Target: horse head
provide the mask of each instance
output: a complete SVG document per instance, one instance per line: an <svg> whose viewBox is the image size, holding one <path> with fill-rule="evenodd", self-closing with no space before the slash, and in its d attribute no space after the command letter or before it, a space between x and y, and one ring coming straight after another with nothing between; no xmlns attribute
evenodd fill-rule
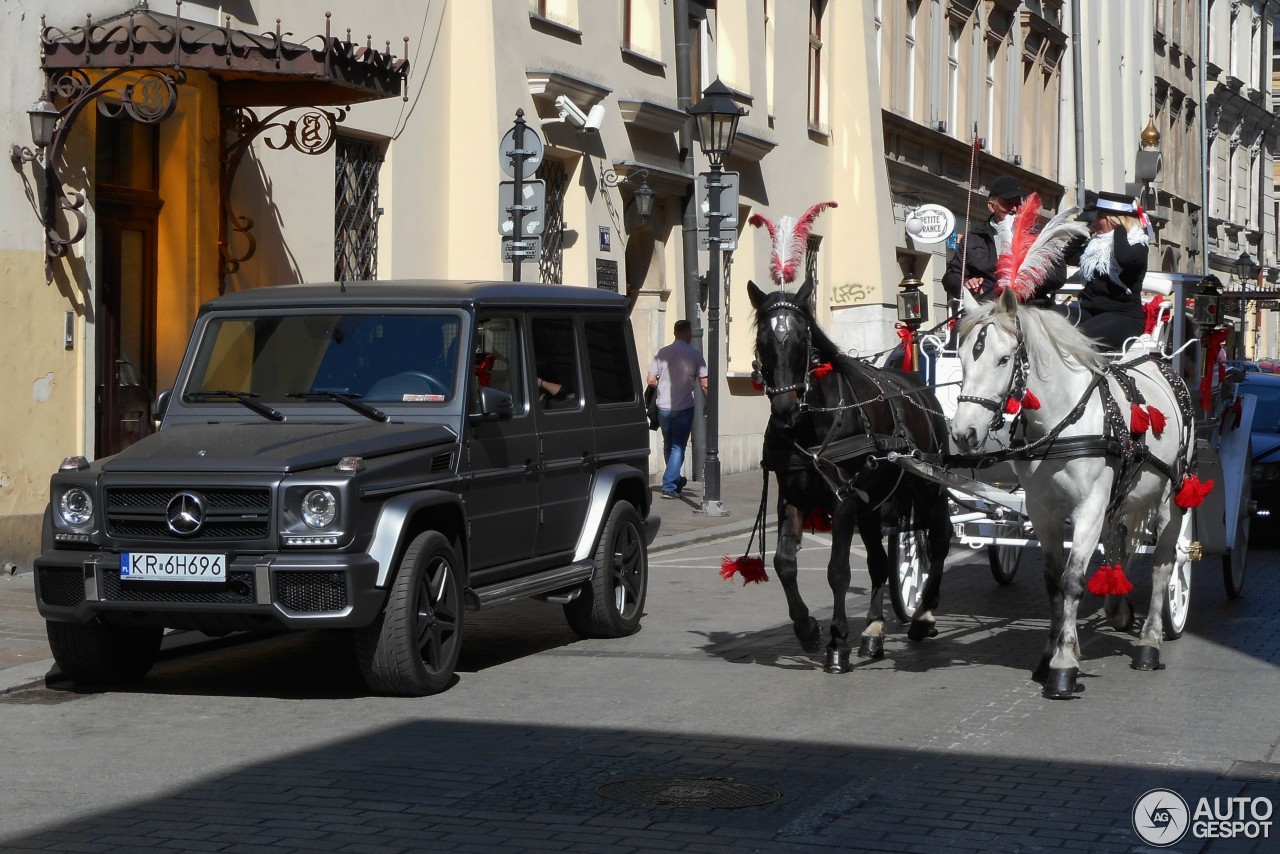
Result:
<svg viewBox="0 0 1280 854"><path fill-rule="evenodd" d="M951 428L951 439L962 453L981 452L989 434L1003 426L1006 407L1011 396L1020 399L1025 390L1027 363L1027 350L1018 316L1018 301L1013 291L1006 288L994 302L981 305L966 289L962 293L966 317L961 321L959 342L957 348L963 370L963 379Z"/></svg>
<svg viewBox="0 0 1280 854"><path fill-rule="evenodd" d="M778 290L767 294L749 280L747 288L749 297L756 314L756 360L754 367L761 377L765 392L770 398L772 415L788 427L792 425L808 385L812 340L808 302L813 291L813 280L808 277L802 287L793 293Z"/></svg>

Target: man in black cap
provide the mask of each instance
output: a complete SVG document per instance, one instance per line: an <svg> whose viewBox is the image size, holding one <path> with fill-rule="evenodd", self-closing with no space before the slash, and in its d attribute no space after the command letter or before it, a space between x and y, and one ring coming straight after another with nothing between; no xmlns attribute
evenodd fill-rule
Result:
<svg viewBox="0 0 1280 854"><path fill-rule="evenodd" d="M962 287L967 288L980 302L992 298L996 285L996 266L998 257L1008 251L1014 217L1026 195L1018 180L1012 176L1004 175L996 178L990 185L987 205L991 215L988 221L974 224L960 240L947 264L942 283L949 299L960 299Z"/></svg>

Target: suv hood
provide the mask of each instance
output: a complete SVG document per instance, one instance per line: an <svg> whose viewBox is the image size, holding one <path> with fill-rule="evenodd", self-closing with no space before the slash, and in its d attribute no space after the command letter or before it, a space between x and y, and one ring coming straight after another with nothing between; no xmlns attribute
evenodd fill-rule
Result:
<svg viewBox="0 0 1280 854"><path fill-rule="evenodd" d="M457 442L457 434L444 425L389 423L225 423L178 425L158 431L103 462L102 472L290 472L334 465L344 456L374 457Z"/></svg>

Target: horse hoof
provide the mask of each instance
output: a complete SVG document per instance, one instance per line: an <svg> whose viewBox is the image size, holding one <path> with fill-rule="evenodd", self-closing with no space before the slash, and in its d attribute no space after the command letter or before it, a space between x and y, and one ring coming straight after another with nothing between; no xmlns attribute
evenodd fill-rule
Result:
<svg viewBox="0 0 1280 854"><path fill-rule="evenodd" d="M1158 648L1151 646L1140 646L1131 665L1131 669L1142 671L1156 671L1165 669L1165 665L1160 662L1160 652Z"/></svg>
<svg viewBox="0 0 1280 854"><path fill-rule="evenodd" d="M1051 657L1047 655L1042 657L1035 669L1033 670L1031 679L1035 682L1043 684L1047 681L1049 677Z"/></svg>
<svg viewBox="0 0 1280 854"><path fill-rule="evenodd" d="M834 649L828 648L826 655L825 669L827 673L836 674L841 674L849 672L851 668L850 657L850 650L847 648L842 648Z"/></svg>
<svg viewBox="0 0 1280 854"><path fill-rule="evenodd" d="M821 624L810 616L805 623L796 624L795 633L804 651L811 654L815 653L820 649L822 634Z"/></svg>
<svg viewBox="0 0 1280 854"><path fill-rule="evenodd" d="M1107 620L1109 625L1114 631L1127 633L1135 628L1137 621L1136 613L1131 603L1127 599L1122 601L1122 608L1107 614Z"/></svg>
<svg viewBox="0 0 1280 854"><path fill-rule="evenodd" d="M866 658L874 660L879 660L884 658L884 639L882 635L874 635L870 636L862 636L857 654L861 658Z"/></svg>
<svg viewBox="0 0 1280 854"><path fill-rule="evenodd" d="M930 621L913 621L910 626L908 632L908 639L912 641L919 642L929 638L937 637L938 632L934 623Z"/></svg>
<svg viewBox="0 0 1280 854"><path fill-rule="evenodd" d="M1075 694L1083 692L1083 687L1077 685L1078 668L1054 668L1050 667L1043 691L1043 696L1047 699L1061 700L1074 698Z"/></svg>

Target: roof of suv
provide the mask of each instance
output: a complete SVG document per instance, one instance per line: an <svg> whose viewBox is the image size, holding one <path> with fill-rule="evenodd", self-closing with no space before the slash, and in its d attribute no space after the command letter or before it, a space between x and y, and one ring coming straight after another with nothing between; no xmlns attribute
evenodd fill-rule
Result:
<svg viewBox="0 0 1280 854"><path fill-rule="evenodd" d="M493 304L509 307L515 306L582 307L609 309L626 308L628 300L617 293L589 287L510 282L440 280L413 280L284 285L254 288L218 297L202 306L201 313L213 309L295 308L311 304L331 305L349 300L353 307L364 308L381 305L419 304L425 306L448 306Z"/></svg>

